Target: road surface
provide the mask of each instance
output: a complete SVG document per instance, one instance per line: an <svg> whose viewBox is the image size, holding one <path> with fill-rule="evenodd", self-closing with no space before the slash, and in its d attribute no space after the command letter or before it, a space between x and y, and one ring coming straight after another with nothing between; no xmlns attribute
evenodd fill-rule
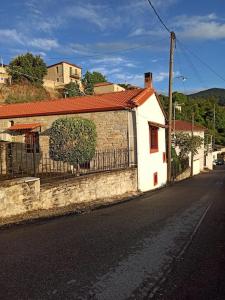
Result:
<svg viewBox="0 0 225 300"><path fill-rule="evenodd" d="M209 210L206 216L215 208L215 213L224 212L224 190L225 170L221 169L197 176L156 192L147 193L129 202L98 210L85 215L63 217L52 220L0 230L0 299L118 299L148 299L158 297L154 299L173 299L174 291L169 288L177 280L176 273L171 272L179 262L178 258L183 258L190 249L200 231L199 230L191 245L187 248L191 236L203 215ZM199 268L197 262L199 257L194 257L194 267L188 271ZM210 239L208 247L213 247L216 239ZM214 269L213 276L220 277ZM162 279L167 281L168 285L162 283ZM204 249L207 244L202 241ZM199 276L195 275L194 279L198 280ZM211 272L206 267L205 272ZM184 288L188 288L188 282ZM217 202L219 206L216 210ZM219 279L217 285L221 283ZM172 298L168 298L170 293ZM224 226L220 231L224 230Z"/></svg>

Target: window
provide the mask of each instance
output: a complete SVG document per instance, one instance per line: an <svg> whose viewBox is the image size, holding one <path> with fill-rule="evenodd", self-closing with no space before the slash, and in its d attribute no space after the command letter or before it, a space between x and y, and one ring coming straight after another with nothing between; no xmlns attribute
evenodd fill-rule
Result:
<svg viewBox="0 0 225 300"><path fill-rule="evenodd" d="M78 73L76 68L75 71L75 75L79 74Z"/></svg>
<svg viewBox="0 0 225 300"><path fill-rule="evenodd" d="M163 152L163 163L167 162L166 161L166 152Z"/></svg>
<svg viewBox="0 0 225 300"><path fill-rule="evenodd" d="M155 187L158 183L158 174L156 171L153 175L153 179L154 185Z"/></svg>
<svg viewBox="0 0 225 300"><path fill-rule="evenodd" d="M25 138L26 152L29 153L38 153L40 152L39 139L39 133L37 132L29 132L25 134Z"/></svg>
<svg viewBox="0 0 225 300"><path fill-rule="evenodd" d="M70 67L70 76L73 74L72 69L72 67Z"/></svg>
<svg viewBox="0 0 225 300"><path fill-rule="evenodd" d="M59 82L59 78L57 78L57 82Z"/></svg>
<svg viewBox="0 0 225 300"><path fill-rule="evenodd" d="M150 149L150 153L158 152L158 127L152 126L149 123L149 137Z"/></svg>
<svg viewBox="0 0 225 300"><path fill-rule="evenodd" d="M58 66L56 67L57 73L59 73L59 67Z"/></svg>

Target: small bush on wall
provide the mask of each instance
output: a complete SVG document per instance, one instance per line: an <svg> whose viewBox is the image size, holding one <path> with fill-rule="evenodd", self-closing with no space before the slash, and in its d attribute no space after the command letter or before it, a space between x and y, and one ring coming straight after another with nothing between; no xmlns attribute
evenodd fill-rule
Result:
<svg viewBox="0 0 225 300"><path fill-rule="evenodd" d="M53 122L52 126L50 130L50 157L55 160L60 161L67 162L74 165L82 164L91 160L95 154L96 142L96 128L95 124L91 120L79 118L71 117L69 118L61 118Z"/></svg>

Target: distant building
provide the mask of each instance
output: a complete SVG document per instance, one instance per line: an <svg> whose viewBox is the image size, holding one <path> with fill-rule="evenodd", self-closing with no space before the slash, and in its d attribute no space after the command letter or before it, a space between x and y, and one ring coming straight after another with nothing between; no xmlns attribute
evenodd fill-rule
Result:
<svg viewBox="0 0 225 300"><path fill-rule="evenodd" d="M98 83L94 85L94 94L113 93L111 92L114 92L124 91L126 90L122 87L116 84L108 82L100 82L102 83Z"/></svg>
<svg viewBox="0 0 225 300"><path fill-rule="evenodd" d="M211 169L213 168L212 159L213 161L212 154L212 142L205 133L206 129L205 127L198 125L194 125L192 129L192 123L187 121L181 120L176 120L175 123L173 119L172 132L176 134L175 135L180 132L188 134L191 136L192 131L193 129L193 135L198 136L202 138L204 142L200 148L198 149L198 153L194 156L193 169L193 171L194 175L198 174L205 168ZM176 147L176 151L178 155L180 151L179 147ZM191 155L189 155L189 166L191 166Z"/></svg>
<svg viewBox="0 0 225 300"><path fill-rule="evenodd" d="M44 85L45 87L54 88L62 88L67 84L71 82L75 82L79 84L81 88L82 68L74 64L67 62L63 61L58 63L51 65L47 67L48 71L47 75L44 78Z"/></svg>
<svg viewBox="0 0 225 300"><path fill-rule="evenodd" d="M11 76L8 74L7 69L7 65L0 65L0 84L7 84L11 83Z"/></svg>

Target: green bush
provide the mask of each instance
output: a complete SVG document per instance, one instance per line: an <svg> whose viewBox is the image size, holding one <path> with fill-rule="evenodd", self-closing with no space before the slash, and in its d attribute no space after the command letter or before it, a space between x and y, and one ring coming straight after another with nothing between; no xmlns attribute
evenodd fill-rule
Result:
<svg viewBox="0 0 225 300"><path fill-rule="evenodd" d="M55 160L58 161L68 162L73 165L82 164L91 160L95 154L96 142L96 127L94 123L90 120L79 118L72 117L68 118L61 118L53 122L52 126L50 130L50 157Z"/></svg>

